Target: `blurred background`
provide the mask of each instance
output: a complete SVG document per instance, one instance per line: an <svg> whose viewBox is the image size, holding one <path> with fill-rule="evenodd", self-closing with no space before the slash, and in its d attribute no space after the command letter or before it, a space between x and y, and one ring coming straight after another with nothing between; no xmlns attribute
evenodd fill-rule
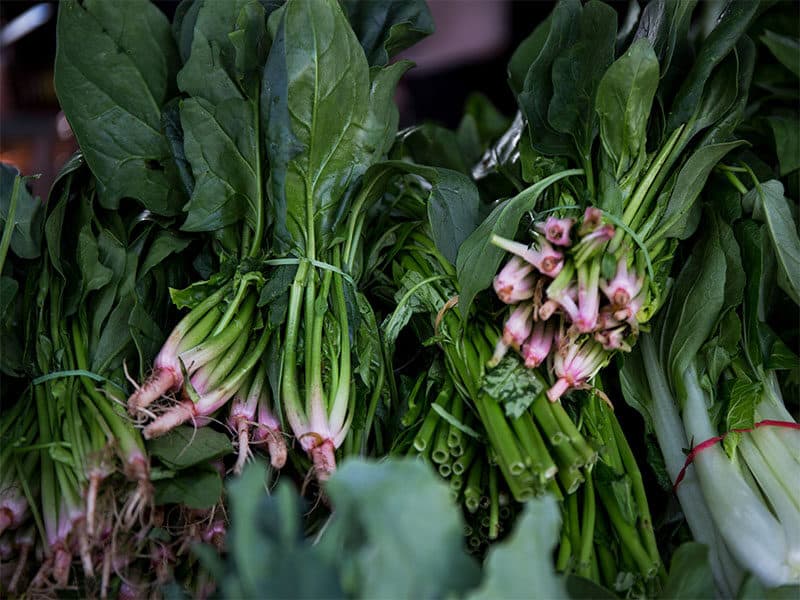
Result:
<svg viewBox="0 0 800 600"><path fill-rule="evenodd" d="M505 114L512 115L515 109L513 98L506 84L506 66L512 51L552 9L554 0L430 0L429 4L437 32L414 47L403 56L418 63L404 81L398 93L402 127L431 120L452 128L457 126L467 96L474 91L483 93ZM12 163L24 174L40 173L42 177L33 183L34 193L44 198L59 167L77 147L67 122L59 108L53 85L53 66L56 44L57 2L38 2L22 0L1 0L0 5L0 160ZM179 1L155 1L171 20ZM628 4L627 0L616 2L618 10L624 10Z"/></svg>

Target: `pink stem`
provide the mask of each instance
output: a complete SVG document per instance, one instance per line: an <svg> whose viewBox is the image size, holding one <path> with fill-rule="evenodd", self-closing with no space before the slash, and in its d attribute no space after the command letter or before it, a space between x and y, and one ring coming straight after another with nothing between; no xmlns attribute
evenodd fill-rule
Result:
<svg viewBox="0 0 800 600"><path fill-rule="evenodd" d="M182 384L183 376L171 367L157 367L143 385L138 388L128 399L128 410L131 415L135 415L139 410L147 407L163 395L175 389Z"/></svg>
<svg viewBox="0 0 800 600"><path fill-rule="evenodd" d="M146 439L151 439L165 434L180 425L188 421L194 417L196 413L195 405L189 400L185 400L178 404L172 407L143 429L143 434Z"/></svg>
<svg viewBox="0 0 800 600"><path fill-rule="evenodd" d="M320 483L326 482L336 469L335 452L334 443L329 439L327 439L310 450L310 452L317 478Z"/></svg>

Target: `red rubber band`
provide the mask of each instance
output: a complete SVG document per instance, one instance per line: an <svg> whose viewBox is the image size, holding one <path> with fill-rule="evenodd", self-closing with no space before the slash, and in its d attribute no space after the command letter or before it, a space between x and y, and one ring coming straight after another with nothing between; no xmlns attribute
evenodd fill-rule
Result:
<svg viewBox="0 0 800 600"><path fill-rule="evenodd" d="M687 456L684 464L679 473L673 486L673 492L676 492L678 487L686 475L686 471L697 455L700 452L724 440L731 432L740 433L746 433L762 427L779 427L797 430L800 430L800 424L788 421L767 420L763 420L754 424L752 428L735 429L720 436L716 436L702 442L691 449Z"/></svg>

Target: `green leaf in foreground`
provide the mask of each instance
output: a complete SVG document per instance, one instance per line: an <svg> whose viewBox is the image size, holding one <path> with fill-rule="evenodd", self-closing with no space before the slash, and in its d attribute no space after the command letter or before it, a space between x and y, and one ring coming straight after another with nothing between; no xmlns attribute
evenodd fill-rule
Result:
<svg viewBox="0 0 800 600"><path fill-rule="evenodd" d="M44 213L42 204L38 197L32 197L26 186L24 177L18 184L13 215L14 222L10 240L11 251L20 258L32 259L40 256L41 240L41 223ZM11 208L16 177L21 176L16 168L0 162L0 232L4 231Z"/></svg>
<svg viewBox="0 0 800 600"><path fill-rule="evenodd" d="M680 546L672 557L671 566L667 582L660 596L666 599L682 599L715 598L715 588L708 558L708 549L705 545L694 542L687 542Z"/></svg>
<svg viewBox="0 0 800 600"><path fill-rule="evenodd" d="M557 542L561 524L559 508L554 498L547 496L529 501L508 540L493 547L486 561L484 580L479 589L469 596L469 600L487 600L499 598L555 599L568 597L563 579L555 573L552 554Z"/></svg>
<svg viewBox="0 0 800 600"><path fill-rule="evenodd" d="M230 440L226 435L206 427L202 428L195 428L188 426L183 426L174 429L164 436L149 441L147 445L150 454L156 457L168 467L178 470L187 468L228 454L233 451Z"/></svg>
<svg viewBox="0 0 800 600"><path fill-rule="evenodd" d="M330 553L340 553L346 548L344 571L349 575L343 582L346 592L352 596L368 598L433 598L466 591L477 583L478 570L475 564L463 551L463 524L450 499L448 488L424 463L409 459L386 462L380 464L356 460L348 461L330 480L327 490L336 511L322 542Z"/></svg>

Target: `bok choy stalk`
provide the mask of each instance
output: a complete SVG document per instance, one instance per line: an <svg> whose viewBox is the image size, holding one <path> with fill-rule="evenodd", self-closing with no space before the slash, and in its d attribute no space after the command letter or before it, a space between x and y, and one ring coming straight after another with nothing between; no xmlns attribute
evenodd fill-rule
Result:
<svg viewBox="0 0 800 600"><path fill-rule="evenodd" d="M753 573L767 587L800 583L800 507L796 493L800 480L800 434L797 423L785 407L777 380L778 369L796 367L797 359L767 325L773 256L765 226L746 218L731 228L720 215L710 211L706 228L678 276L668 304L652 334L647 336L639 353L623 367L623 388L628 402L641 411L654 430L688 522L697 539L710 546L715 556L715 578L722 591L735 591L743 570ZM686 469L686 479L678 480L685 459L681 448L701 444ZM800 250L796 232L785 241Z"/></svg>
<svg viewBox="0 0 800 600"><path fill-rule="evenodd" d="M743 34L759 10L757 2L734 2L697 49L697 61L689 68L680 62L692 44L686 29L695 4L650 3L641 13L638 30L617 49L617 13L603 2L560 1L549 18L518 48L509 66L509 81L527 126L518 136L517 154L523 178L535 185L500 203L463 244L457 262L464 315L476 293L492 284L499 299L510 306L504 335L495 352L495 363L509 348L519 353L529 367L545 364L553 379L547 398L555 402L567 391L588 386L614 352L630 350L642 325L647 323L663 302L664 286L677 240L687 238L698 224L696 200L712 168L729 152L744 142L729 141L741 118L755 59L753 45ZM505 254L510 260L496 272Z"/></svg>

